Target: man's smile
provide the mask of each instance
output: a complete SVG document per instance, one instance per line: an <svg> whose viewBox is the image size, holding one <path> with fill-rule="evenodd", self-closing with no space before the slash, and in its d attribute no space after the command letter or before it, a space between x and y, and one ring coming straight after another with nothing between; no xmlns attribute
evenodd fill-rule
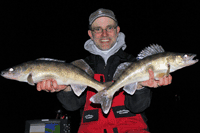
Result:
<svg viewBox="0 0 200 133"><path fill-rule="evenodd" d="M110 40L100 40L103 42L108 42Z"/></svg>
<svg viewBox="0 0 200 133"><path fill-rule="evenodd" d="M103 38L99 40L103 43L107 43L111 41L111 39L109 38Z"/></svg>

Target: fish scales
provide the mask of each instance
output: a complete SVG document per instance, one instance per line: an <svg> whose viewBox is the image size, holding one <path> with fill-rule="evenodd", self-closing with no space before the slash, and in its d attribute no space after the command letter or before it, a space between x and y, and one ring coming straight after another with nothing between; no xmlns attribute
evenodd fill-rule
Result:
<svg viewBox="0 0 200 133"><path fill-rule="evenodd" d="M95 86L98 90L99 88L100 87L96 87L97 84L91 84L94 82L90 82L91 80L93 81L93 78L92 78L86 73L82 70L78 68L75 66L69 64L65 64L58 62L45 62L44 65L42 61L42 65L40 62L40 64L36 66L36 69L40 71L37 72L37 70L35 74L39 74L41 77L40 81L41 79L42 81L43 77L47 77L44 79L49 79L49 77L53 78L58 81L59 86L60 85L65 84L67 85L72 83L75 84L80 84L80 81L82 85L86 85L88 84L93 87ZM38 66L40 68L37 68ZM37 75L36 77L38 77Z"/></svg>
<svg viewBox="0 0 200 133"><path fill-rule="evenodd" d="M70 80L67 78L68 79L64 78L64 77L68 76L73 79L74 79L74 75L78 72L72 65L65 64L57 62L52 62L44 61L46 62L40 61L35 61L37 62L30 63L30 68L32 72L32 76L36 78L41 78L38 80L45 79L49 79L49 77L60 78L58 77L63 77L63 79L61 80L66 82L67 79ZM79 74L81 72L83 71L79 71ZM74 71L71 70L74 69ZM35 80L36 82L38 81L36 80Z"/></svg>

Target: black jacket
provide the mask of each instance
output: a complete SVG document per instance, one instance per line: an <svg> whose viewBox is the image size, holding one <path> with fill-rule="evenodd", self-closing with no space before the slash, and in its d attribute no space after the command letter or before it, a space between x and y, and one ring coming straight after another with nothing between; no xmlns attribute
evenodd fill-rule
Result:
<svg viewBox="0 0 200 133"><path fill-rule="evenodd" d="M109 58L106 66L102 57L98 55L91 55L85 58L85 61L88 63L95 73L100 74L104 74L105 76L105 81L112 81L112 78L116 70L117 66L124 62L134 62L136 58L131 55L126 53L121 49L120 50ZM125 93L125 105L127 109L134 113L141 113L147 108L150 106L151 98L151 94L150 89L146 88L139 90L136 91L134 95L130 95ZM69 111L74 111L82 108L83 109L86 99L86 92L85 92L79 97L76 96L73 92L74 91L68 92L62 91L57 94L57 97L62 104L65 109Z"/></svg>

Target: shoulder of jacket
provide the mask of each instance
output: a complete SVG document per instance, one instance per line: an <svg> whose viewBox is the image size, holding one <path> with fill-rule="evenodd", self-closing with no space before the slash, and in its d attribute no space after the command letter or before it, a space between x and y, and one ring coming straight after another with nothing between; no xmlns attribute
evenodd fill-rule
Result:
<svg viewBox="0 0 200 133"><path fill-rule="evenodd" d="M119 57L123 60L125 61L123 62L132 62L136 61L136 59L133 55L126 52L121 49L118 53Z"/></svg>

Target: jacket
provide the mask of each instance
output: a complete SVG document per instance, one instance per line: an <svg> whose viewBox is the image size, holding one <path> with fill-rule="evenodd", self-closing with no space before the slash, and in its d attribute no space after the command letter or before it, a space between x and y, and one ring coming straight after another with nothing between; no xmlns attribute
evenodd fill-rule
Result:
<svg viewBox="0 0 200 133"><path fill-rule="evenodd" d="M115 71L118 65L124 62L133 62L136 60L135 59L132 55L128 54L121 49L118 52L108 58L106 66L102 57L98 55L94 55L92 54L89 56L85 58L85 60L90 66L94 71L95 73L99 74L103 74L105 77L105 82L110 81L112 81L112 78ZM151 93L149 89L147 88L143 88L145 89L137 90L134 95L130 95L125 93L126 92L120 92L125 96L124 101L124 106L133 114L140 114L145 123L146 123L147 120L144 114L145 109L149 107L150 106L151 98ZM86 102L86 96L87 92L85 92L79 97L78 97L72 92L66 92L62 91L57 94L57 96L59 100L62 104L65 109L70 111L74 111L79 109L82 110ZM83 113L83 111L81 111L81 116Z"/></svg>

